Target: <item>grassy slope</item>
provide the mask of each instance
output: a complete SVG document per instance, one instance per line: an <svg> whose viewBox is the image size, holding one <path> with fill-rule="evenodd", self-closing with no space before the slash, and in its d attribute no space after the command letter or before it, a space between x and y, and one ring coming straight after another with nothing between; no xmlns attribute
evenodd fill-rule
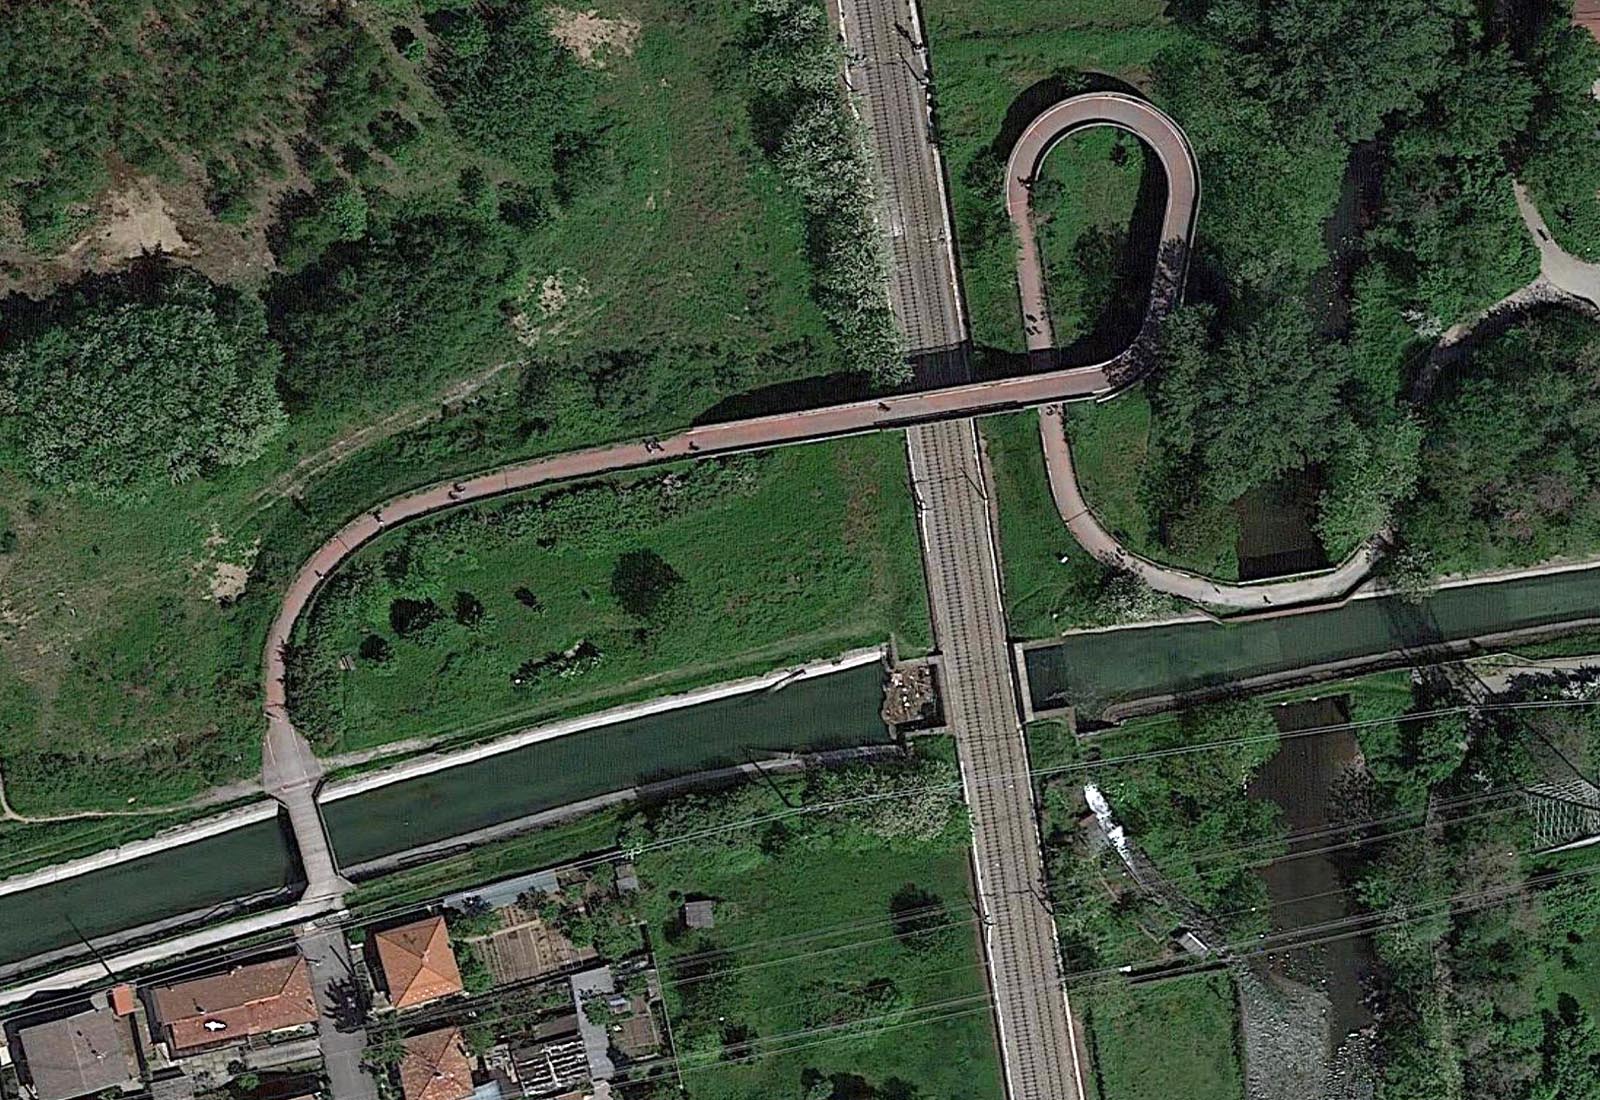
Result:
<svg viewBox="0 0 1600 1100"><path fill-rule="evenodd" d="M39 754L37 759L6 761L12 801L23 810L119 804L132 793L149 802L179 798L257 767L259 729L255 690L261 632L289 562L305 553L341 520L394 490L533 451L560 450L619 430L576 406L539 432L486 440L480 425L460 421L369 452L308 490L305 513L255 496L300 459L377 417L379 410L353 410L301 420L259 461L218 479L181 486L141 507L113 511L85 500L47 500L18 478L0 472L0 490L19 542L0 562L0 718L6 755ZM562 340L577 350L658 342L668 335L683 346L724 344L755 326L809 342L815 354L793 356L796 371L825 370L830 338L807 294L799 213L777 186L749 141L738 82L723 80L743 6L730 0L701 6L693 21L666 0L645 0L627 7L645 28L635 57L611 59L607 81L621 120L610 136L624 154L619 172L556 223L534 276L564 272L588 291L573 302ZM259 569L241 608L221 608L207 598L207 583L216 561L247 561L258 539L273 568ZM663 426L684 421L719 395L688 391L667 378L649 412ZM425 148L416 155L455 164L449 152ZM429 394L417 394L421 415L433 405Z"/></svg>
<svg viewBox="0 0 1600 1100"><path fill-rule="evenodd" d="M1090 333L1114 291L1113 270L1105 270L1097 261L1086 266L1082 257L1100 241L1116 241L1119 253L1124 245L1138 194L1144 161L1138 140L1103 127L1070 136L1050 151L1034 189L1035 219L1048 278L1050 311L1056 343L1063 347ZM1042 190L1056 199L1048 210L1041 210L1037 200ZM1126 157L1120 165L1113 160L1113 152L1120 149Z"/></svg>
<svg viewBox="0 0 1600 1100"><path fill-rule="evenodd" d="M1037 416L1030 412L984 418L980 423L999 506L999 535L1007 613L1012 634L1022 637L1047 637L1088 620L1095 595L1106 572L1072 537L1055 508L1044 468Z"/></svg>
<svg viewBox="0 0 1600 1100"><path fill-rule="evenodd" d="M785 949L768 941L816 930L884 921L892 895L912 882L955 907L970 898L965 849L919 853L870 844L847 854L828 850L800 852L734 874L701 868L688 848L648 854L638 866L655 886L646 904L653 929L675 920L677 906L667 890L718 898L716 944L734 948L733 965L751 965L716 993L732 1024L750 1026L759 1037L805 1030L807 1015L832 996L831 984L856 986L883 976L895 982L907 1008L960 1001L953 1007L878 1021L908 1025L870 1037L842 1038L838 1032L815 1035L806 1049L782 1052L809 1040L788 1038L755 1048L777 1053L741 1064L697 1063L684 1076L690 1097L721 1100L798 1095L802 1074L809 1070L826 1077L859 1077L881 1089L894 1077L910 1084L919 1100L976 1100L1003 1095L977 938L967 923L924 938L915 950L887 934L883 924ZM664 960L704 947L696 938L673 944L658 943ZM694 1046L694 1028L685 1028L680 1012L674 1016L680 1049ZM754 965L810 950L818 954L784 966ZM668 987L669 1006L681 1010L681 990ZM861 946L826 954L819 949L861 941Z"/></svg>
<svg viewBox="0 0 1600 1100"><path fill-rule="evenodd" d="M1083 999L1097 1091L1103 1100L1169 1100L1178 1081L1185 1100L1241 1100L1244 1093L1242 1060L1235 1033L1236 1008L1233 984L1228 977L1207 975L1175 980L1155 986L1099 991Z"/></svg>
<svg viewBox="0 0 1600 1100"><path fill-rule="evenodd" d="M389 640L394 656L379 668L362 661L338 680L339 749L353 749L409 736L501 728L561 709L594 709L630 695L676 690L881 641L892 633L912 652L929 643L925 591L900 436L887 434L773 452L757 460L758 489L672 518L623 549L652 549L680 575L679 604L662 627L643 642L629 636L639 622L617 605L608 588L619 548L583 546L581 530L553 549L538 547L532 538L479 551L454 574L440 578L439 602L447 608L455 590L470 590L485 606L484 621L474 631L446 621L415 642L397 637L386 622L391 597L425 593L387 588L360 603L372 621L344 620L316 643L353 655L370 632ZM602 647L604 660L592 670L519 691L510 679L522 661L569 649L583 639ZM544 607L535 613L512 595L523 585L535 592ZM361 559L376 560L396 544L385 538L362 552Z"/></svg>
<svg viewBox="0 0 1600 1100"><path fill-rule="evenodd" d="M1108 73L1139 84L1152 57L1169 38L1162 17L1163 0L1047 0L1023 5L1005 0L928 0L923 6L936 83L939 136L951 183L963 280L976 344L1022 351L1023 330L1014 283L1014 240L1004 213L1002 185L1005 150L992 148L1002 136L1003 118L1020 92L1043 79L1085 72Z"/></svg>

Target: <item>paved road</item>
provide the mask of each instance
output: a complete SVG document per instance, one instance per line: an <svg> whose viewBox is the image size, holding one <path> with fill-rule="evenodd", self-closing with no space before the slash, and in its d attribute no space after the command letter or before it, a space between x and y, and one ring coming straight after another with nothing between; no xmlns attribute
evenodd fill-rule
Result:
<svg viewBox="0 0 1600 1100"><path fill-rule="evenodd" d="M301 897L301 903L324 903L328 909L337 909L350 885L338 873L333 853L316 801L316 795L322 781L322 769L309 745L293 726L284 707L268 705L268 727L263 744L262 788L286 808L308 885Z"/></svg>
<svg viewBox="0 0 1600 1100"><path fill-rule="evenodd" d="M1011 1100L1076 1100L1083 1096L1081 1070L1053 917L1046 889L1027 750L1013 681L983 465L979 461L975 422L963 420L913 428L908 434L912 482L917 497L933 620L940 657L940 686L945 714L956 741L973 834L973 861L1008 1094Z"/></svg>
<svg viewBox="0 0 1600 1100"><path fill-rule="evenodd" d="M319 1010L318 1039L328 1077L332 1100L378 1100L377 1082L361 1065L367 1044L367 1034L364 1028L346 1031L338 1028L337 1009L341 1002L339 989L351 990L357 984L351 953L344 929L337 925L326 927L311 923L296 930L297 946L309 965L313 993Z"/></svg>
<svg viewBox="0 0 1600 1100"><path fill-rule="evenodd" d="M892 257L889 295L911 354L947 350L966 342L939 157L930 135L931 118L924 86L930 77L927 56L915 9L903 0L838 0L837 11L849 50L846 76L867 131L880 193L879 200Z"/></svg>
<svg viewBox="0 0 1600 1100"><path fill-rule="evenodd" d="M1555 288L1571 296L1579 298L1593 306L1600 307L1600 264L1585 262L1565 251L1554 239L1545 221L1532 201L1525 187L1519 183L1513 186L1521 218L1533 237L1540 254L1542 279Z"/></svg>

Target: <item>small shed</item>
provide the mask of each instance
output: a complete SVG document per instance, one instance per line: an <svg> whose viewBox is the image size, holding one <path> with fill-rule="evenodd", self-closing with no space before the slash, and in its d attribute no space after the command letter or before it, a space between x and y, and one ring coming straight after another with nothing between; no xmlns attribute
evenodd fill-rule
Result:
<svg viewBox="0 0 1600 1100"><path fill-rule="evenodd" d="M687 927L693 929L711 929L715 926L714 911L714 902L708 899L701 899L684 902L682 909L683 924Z"/></svg>

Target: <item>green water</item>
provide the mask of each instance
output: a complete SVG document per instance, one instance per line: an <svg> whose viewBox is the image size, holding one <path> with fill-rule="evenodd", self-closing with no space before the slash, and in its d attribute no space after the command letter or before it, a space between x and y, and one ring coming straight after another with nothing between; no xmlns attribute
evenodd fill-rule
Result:
<svg viewBox="0 0 1600 1100"><path fill-rule="evenodd" d="M145 924L278 890L297 880L297 869L287 831L273 818L59 882L0 896L0 965Z"/></svg>
<svg viewBox="0 0 1600 1100"><path fill-rule="evenodd" d="M796 682L778 691L734 696L569 735L324 804L323 813L339 864L347 867L558 806L650 781L748 761L748 753L845 747L886 741L888 732L880 717L882 670L873 663Z"/></svg>
<svg viewBox="0 0 1600 1100"><path fill-rule="evenodd" d="M1155 695L1178 694L1212 688L1252 676L1478 637L1512 630L1552 625L1600 614L1600 569L1441 590L1418 606L1396 596L1355 601L1328 611L1229 624L1202 622L1066 636L1055 644L1028 651L1026 658L1031 704L1038 710L1073 703L1085 717L1097 714L1108 704Z"/></svg>

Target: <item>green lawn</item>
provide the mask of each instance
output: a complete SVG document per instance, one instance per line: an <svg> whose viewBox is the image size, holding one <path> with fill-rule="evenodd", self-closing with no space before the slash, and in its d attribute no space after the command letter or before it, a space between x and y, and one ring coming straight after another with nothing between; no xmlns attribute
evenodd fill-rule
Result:
<svg viewBox="0 0 1600 1100"><path fill-rule="evenodd" d="M1073 134L1050 151L1031 195L1040 248L1047 272L1050 312L1056 344L1065 347L1092 334L1116 318L1124 328L1130 312L1140 314L1143 294L1128 254L1129 232L1139 192L1145 158L1142 144L1133 136L1107 127Z"/></svg>
<svg viewBox="0 0 1600 1100"><path fill-rule="evenodd" d="M888 433L604 482L546 490L413 524L364 548L324 590L308 619L291 702L301 726L327 750L348 750L415 735L491 733L564 710L594 709L631 696L664 693L897 638L904 650L918 652L929 644L925 590L901 436Z"/></svg>
<svg viewBox="0 0 1600 1100"><path fill-rule="evenodd" d="M1219 579L1232 580L1238 577L1237 522L1229 511L1225 522L1194 525L1179 524L1164 539L1157 516L1153 515L1145 491L1150 461L1151 406L1142 387L1136 387L1107 402L1081 402L1067 406L1066 428L1084 497L1105 526L1129 549L1152 560L1192 570Z"/></svg>
<svg viewBox="0 0 1600 1100"><path fill-rule="evenodd" d="M980 422L997 499L1002 566L1007 611L1012 634L1024 637L1049 637L1069 627L1083 625L1094 618L1097 596L1106 570L1076 543L1055 509L1045 472L1036 413L1025 412L985 418Z"/></svg>
<svg viewBox="0 0 1600 1100"><path fill-rule="evenodd" d="M7 505L0 542L0 756L12 802L25 813L174 801L258 768L260 642L286 580L302 559L345 519L396 491L519 457L680 426L731 392L835 369L832 337L808 295L809 277L799 205L776 179L750 134L745 82L735 79L747 4L720 0L687 9L663 0L625 5L642 30L632 56L613 55L596 79L610 121L602 163L587 186L537 232L526 261L536 348L517 347L508 337L461 371L479 373L515 352L530 363L506 372L466 410L426 423L439 409L432 391L406 395L416 406L384 430L406 429L351 456L327 448L383 421L393 405L306 409L259 459L245 467L163 490L145 503L113 507L88 499L48 495L14 471L0 470L0 499ZM406 200L436 190L453 197L464 152L436 116L440 109L418 67L395 60L424 137L399 160L374 159L363 183ZM398 21L420 29L422 20L376 7L365 14L381 42ZM549 315L536 303L548 280L555 279L566 302ZM213 585L246 568L250 581L241 595Z"/></svg>
<svg viewBox="0 0 1600 1100"><path fill-rule="evenodd" d="M1012 635L1027 638L1050 637L1070 628L1133 621L1172 612L1178 605L1095 561L1071 536L1053 502L1044 465L1036 412L986 417L980 423L998 503L1000 547L1007 613Z"/></svg>
<svg viewBox="0 0 1600 1100"><path fill-rule="evenodd" d="M802 840L769 857L716 860L685 845L647 853L637 864L648 887L644 907L667 979L667 999L689 1096L706 1100L801 1096L819 1079L833 1082L833 1096L914 1096L921 1100L981 1100L1003 1096L979 943L973 922L964 827L933 842L882 841L855 834L833 834L832 841ZM679 932L677 907L683 894L716 900L716 928L710 932ZM924 915L897 929L889 917L910 898ZM710 978L703 975L706 950L719 951ZM925 908L938 904L948 912L931 920Z"/></svg>
<svg viewBox="0 0 1600 1100"><path fill-rule="evenodd" d="M1063 91L1071 90L1081 73L1107 73L1139 86L1146 77L1151 59L1173 36L1163 16L1164 0L1047 0L1023 5L1010 0L929 0L923 5L935 82L939 139L948 167L964 285L976 344L1021 352L1024 333L1015 286L1015 242L1003 205L1004 165L1016 133L1005 130L1006 115L1021 91L1052 77L1063 82Z"/></svg>
<svg viewBox="0 0 1600 1100"><path fill-rule="evenodd" d="M1099 990L1074 1002L1085 1016L1096 1090L1101 1100L1240 1100L1244 1094L1242 1058L1236 1031L1237 1011L1233 984L1229 977L1208 975L1177 979L1152 986Z"/></svg>

